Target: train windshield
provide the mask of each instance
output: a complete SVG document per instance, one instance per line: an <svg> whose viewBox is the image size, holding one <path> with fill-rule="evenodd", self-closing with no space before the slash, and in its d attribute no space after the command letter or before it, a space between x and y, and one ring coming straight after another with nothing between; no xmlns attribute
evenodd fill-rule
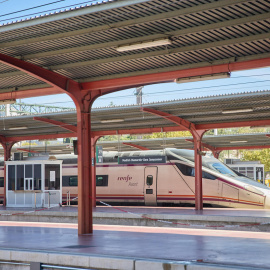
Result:
<svg viewBox="0 0 270 270"><path fill-rule="evenodd" d="M230 176L234 177L238 177L238 175L232 170L224 164L218 160L213 157L209 156L206 156L202 158L202 163L203 167L205 167L211 170L213 170L219 173ZM180 160L182 160L194 162L194 151L190 150L170 149L170 151L178 156Z"/></svg>
<svg viewBox="0 0 270 270"><path fill-rule="evenodd" d="M214 163L208 163L208 168L213 169L222 174L231 176L236 177L237 175L236 173L232 171L232 170L222 163L216 162Z"/></svg>
<svg viewBox="0 0 270 270"><path fill-rule="evenodd" d="M265 189L269 190L270 189L266 186L244 176L240 176L237 174L226 165L221 162L217 159L211 156L206 156L202 158L202 163L203 167L205 167L211 170L228 176L233 177L237 180L242 182L248 185L256 186ZM188 162L188 161L194 163L194 151L190 150L176 149L169 149L170 152L174 154L172 155L176 157L180 160Z"/></svg>

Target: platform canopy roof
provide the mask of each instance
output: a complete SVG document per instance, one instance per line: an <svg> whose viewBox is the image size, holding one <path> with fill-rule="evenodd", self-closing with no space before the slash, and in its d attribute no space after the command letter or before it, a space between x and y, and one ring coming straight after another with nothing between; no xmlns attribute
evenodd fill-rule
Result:
<svg viewBox="0 0 270 270"><path fill-rule="evenodd" d="M96 142L98 146L102 146L103 151L129 151L152 150L158 150L166 148L189 149L193 149L192 137L166 137L165 134L163 138L139 139L140 138L129 140L116 140L108 141L104 140ZM221 151L227 150L246 149L253 149L270 148L270 133L251 133L249 134L216 135L207 135L203 137L204 151L211 151L205 146L209 146ZM50 142L50 144L37 145L34 143L24 146L15 146L12 148L12 152L23 152L27 156L29 152L34 155L41 155L39 154L47 155L70 154L74 153L73 144L69 143ZM0 147L0 155L3 155L3 149Z"/></svg>
<svg viewBox="0 0 270 270"><path fill-rule="evenodd" d="M170 120L175 117L195 125L197 129L206 129L244 127L248 126L255 127L266 127L270 126L270 90L245 93L203 97L144 104L141 106L135 105L112 107L96 108L92 110L91 117L91 123L93 135L98 136L125 134L147 134L155 132L184 131L183 127ZM49 114L4 117L0 118L0 134L10 141L60 138L77 136L77 124L76 111ZM151 114L148 110L153 110L158 113L166 113L170 115L166 119L158 115ZM268 143L268 138L263 138L266 139L263 143ZM256 141L256 135L253 140Z"/></svg>
<svg viewBox="0 0 270 270"><path fill-rule="evenodd" d="M0 54L11 56L48 69L82 83L83 89L97 89L106 87L106 80L109 88L111 80L116 80L115 85L124 88L145 84L170 81L178 78L190 76L195 73L182 73L181 71L193 68L211 67L215 65L224 65L219 69L214 69L217 74L219 70L224 72L261 67L269 65L270 52L269 47L270 21L269 14L270 0L133 0L112 0L54 13L5 24L0 27ZM10 93L6 95L0 95L0 99L17 98L42 95L56 92L44 92L43 89L51 87L43 81L9 65L0 56L0 93ZM156 41L162 42L166 39L169 44L139 49L139 44ZM135 45L137 49L121 51L123 45ZM200 74L212 73L213 69L200 70ZM146 77L152 74L160 74L160 72L169 72L162 76ZM126 82L127 78L137 78L142 77ZM37 92L27 92L30 88Z"/></svg>

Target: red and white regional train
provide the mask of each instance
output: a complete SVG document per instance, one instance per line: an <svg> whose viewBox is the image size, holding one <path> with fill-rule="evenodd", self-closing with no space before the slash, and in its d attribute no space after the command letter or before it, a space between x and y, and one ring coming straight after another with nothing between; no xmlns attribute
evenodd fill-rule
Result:
<svg viewBox="0 0 270 270"><path fill-rule="evenodd" d="M133 203L149 205L168 204L195 204L195 184L194 151L190 150L170 149L162 150L139 151L129 152L103 152L103 162L96 165L96 191L98 200L110 203ZM203 170L203 203L228 207L255 208L270 208L270 189L264 185L239 174L235 172L218 160L211 156L202 156ZM63 201L65 201L67 192L70 192L72 198L77 197L77 158L73 155L55 156L63 161L63 174L62 183ZM3 187L0 187L0 192L3 197ZM0 173L1 180L3 177L3 169Z"/></svg>

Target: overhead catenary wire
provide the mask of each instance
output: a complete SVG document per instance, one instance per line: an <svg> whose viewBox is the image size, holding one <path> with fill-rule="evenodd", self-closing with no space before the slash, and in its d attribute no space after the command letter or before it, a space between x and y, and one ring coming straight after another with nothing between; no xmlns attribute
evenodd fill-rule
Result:
<svg viewBox="0 0 270 270"><path fill-rule="evenodd" d="M221 87L236 86L251 84L269 82L270 80L262 80L260 81L250 82L238 83L234 84L218 85L202 87L193 88L177 89L166 91L166 95L170 95L178 92L195 93L209 92L208 88L209 89L214 88L214 92L227 91L231 91L232 89L220 89ZM103 100L115 98L119 99L126 98L133 98L135 94L128 94L126 95L117 96L111 97L113 96L105 97L101 97L97 100ZM157 91L153 93L144 93L144 97L148 97L159 96L161 95L164 96L164 91ZM60 101L58 102L45 102L41 104L60 104L73 103L73 101ZM251 77L249 76L242 76L238 77L233 77L236 78ZM254 86L246 87L246 85L244 89L252 88L256 87ZM243 89L242 87L240 88L233 88L233 91L234 90ZM266 74L262 75L257 75L259 76L263 76L270 75L270 74ZM264 87L264 85L260 86L256 86L259 87ZM258 76L256 75L250 75L253 76ZM193 91L196 90L198 91Z"/></svg>
<svg viewBox="0 0 270 270"><path fill-rule="evenodd" d="M12 12L4 14L0 14L0 17L4 17L10 15L19 13L35 9L51 5L62 2L64 2L67 0L58 0L53 2L52 2L36 6L35 6L28 8ZM40 14L40 13L53 11L59 9L67 8L84 4L90 3L97 2L97 0L90 0L86 2L78 3L62 7L58 7L53 9L40 11L33 14L23 15L24 16L30 16ZM10 0L6 0L1 2L0 3L2 3ZM14 19L12 18L7 18L10 19Z"/></svg>
<svg viewBox="0 0 270 270"><path fill-rule="evenodd" d="M62 2L67 0L59 0L57 1L51 2L46 4L35 6L30 8L24 9L17 11L12 12L4 14L0 14L0 17L4 17L5 16L19 13L30 10L46 6L57 3ZM5 0L7 1L0 2L1 3L8 1L9 0Z"/></svg>
<svg viewBox="0 0 270 270"><path fill-rule="evenodd" d="M62 7L58 7L53 9L40 11L35 13L25 15L18 16L20 17L7 18L3 20L0 20L0 22L17 19L21 19L22 17L23 16L24 17L36 15L42 16L47 15L52 15L52 13L48 14L46 13L48 12L52 12L57 13L64 9L75 7L79 7L81 8L85 6L79 6L85 4L87 7L89 3L94 3L99 4L101 3L97 0L88 0L90 1L79 3L78 3ZM154 7L159 8L160 8L171 5L169 4L171 3L165 3L161 4L158 4ZM105 19L103 18L110 19L108 18L113 18L117 15L106 15L106 17L101 17L98 19L103 20ZM132 13L136 13L138 11L126 11L121 13L127 15ZM145 7L144 5L144 7L140 9L140 11L145 10L145 11L150 9L150 7ZM111 1L109 0L105 1L102 1L102 3ZM31 7L33 8L29 8L29 10L36 8L37 7ZM23 10L14 12L15 13L23 12L21 11ZM77 22L75 23L69 25L72 25L78 24ZM64 10L64 12L68 11L70 10ZM14 13L12 13L8 15L12 15ZM31 18L26 18L26 20L29 19ZM63 0L61 1L65 1L67 0ZM27 11L27 8L26 10L23 11ZM8 14L3 15L4 16ZM0 16L1 18L1 14Z"/></svg>

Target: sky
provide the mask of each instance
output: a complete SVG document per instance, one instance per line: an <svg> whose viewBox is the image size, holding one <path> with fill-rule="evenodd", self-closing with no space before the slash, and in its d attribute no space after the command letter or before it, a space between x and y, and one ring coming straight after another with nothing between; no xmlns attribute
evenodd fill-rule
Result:
<svg viewBox="0 0 270 270"><path fill-rule="evenodd" d="M246 92L262 90L268 90L270 79L270 68L264 68L260 69L235 72L231 73L231 77L226 79L221 79L179 84L175 83L168 83L151 85L143 87L143 103L147 103L172 100L177 99L195 98L207 96ZM40 0L36 1L30 0L0 0L0 25L13 21L19 20L44 14L86 5L97 1L61 0ZM136 96L133 94L137 91L134 88L121 91L101 97L95 101L93 107L101 107L113 105L127 105L136 104ZM75 108L73 102L68 96L64 95L58 95L35 98L22 99L21 102L33 104L44 104L48 105Z"/></svg>

